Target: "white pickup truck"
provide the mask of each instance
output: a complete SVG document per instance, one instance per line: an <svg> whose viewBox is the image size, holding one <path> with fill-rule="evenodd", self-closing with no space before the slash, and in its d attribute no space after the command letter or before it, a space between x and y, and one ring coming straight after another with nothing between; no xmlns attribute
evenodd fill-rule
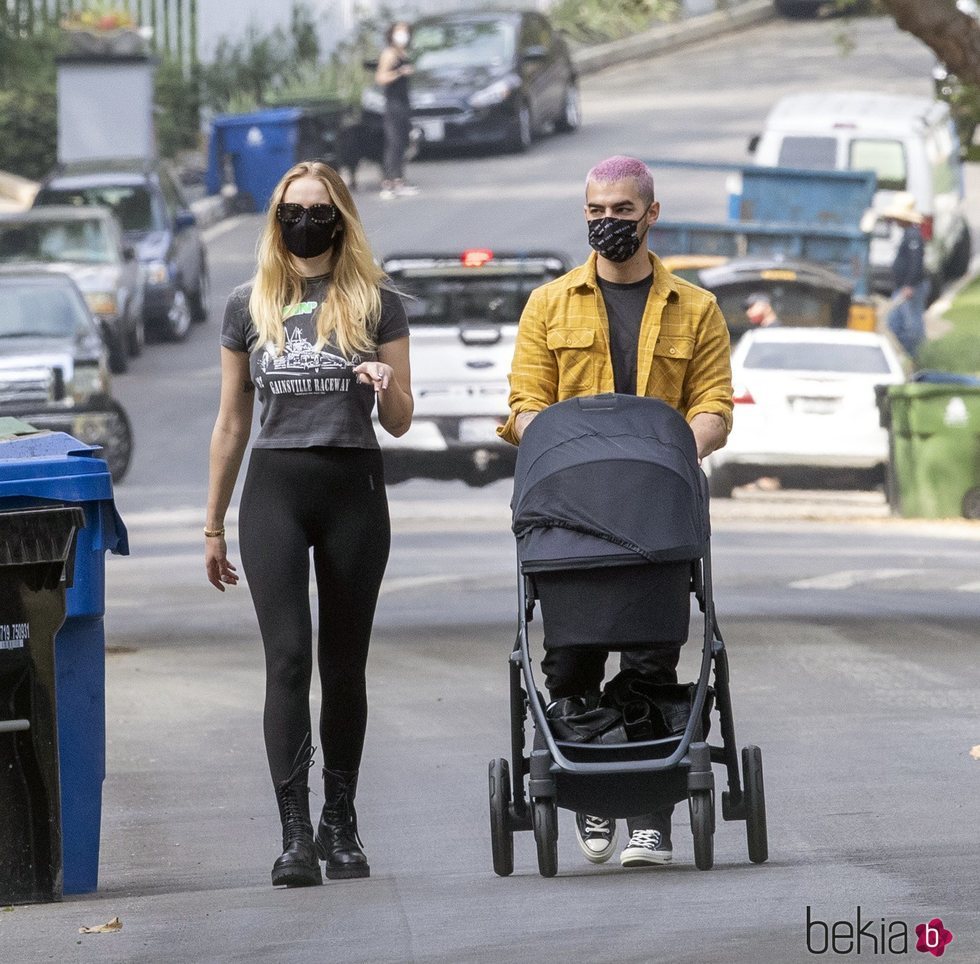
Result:
<svg viewBox="0 0 980 964"><path fill-rule="evenodd" d="M570 268L565 256L549 252L496 252L485 249L471 249L452 254L398 254L384 259L383 267L402 296L410 324L412 379L415 408L413 424L406 434L397 440L378 428L389 483L416 477L462 480L477 487L512 474L517 448L499 440L495 431L508 417L508 379L519 318L531 290L565 273Z"/></svg>

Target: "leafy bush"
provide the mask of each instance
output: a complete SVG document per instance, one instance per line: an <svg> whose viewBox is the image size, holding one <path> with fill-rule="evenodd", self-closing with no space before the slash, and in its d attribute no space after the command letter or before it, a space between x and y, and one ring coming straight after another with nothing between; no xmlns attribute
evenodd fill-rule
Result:
<svg viewBox="0 0 980 964"><path fill-rule="evenodd" d="M675 19L680 12L681 0L557 0L549 10L549 18L571 41L583 44L597 43L624 38L649 27L656 22Z"/></svg>
<svg viewBox="0 0 980 964"><path fill-rule="evenodd" d="M968 374L980 374L980 279L975 279L961 289L944 315L944 320L952 326L952 330L942 336L924 343L918 354L918 364L920 368Z"/></svg>

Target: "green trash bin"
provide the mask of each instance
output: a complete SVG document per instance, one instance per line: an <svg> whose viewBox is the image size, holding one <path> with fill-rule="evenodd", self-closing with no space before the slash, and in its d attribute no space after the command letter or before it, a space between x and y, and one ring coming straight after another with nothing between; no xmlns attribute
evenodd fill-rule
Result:
<svg viewBox="0 0 980 964"><path fill-rule="evenodd" d="M980 519L980 379L960 378L948 381L937 376L934 380L915 381L889 387L891 470L899 513L904 517Z"/></svg>

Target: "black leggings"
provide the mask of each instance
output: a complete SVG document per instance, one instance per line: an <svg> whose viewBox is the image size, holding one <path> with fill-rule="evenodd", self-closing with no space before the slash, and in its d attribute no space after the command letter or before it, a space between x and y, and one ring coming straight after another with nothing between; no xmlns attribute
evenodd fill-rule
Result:
<svg viewBox="0 0 980 964"><path fill-rule="evenodd" d="M266 670L264 733L271 775L275 784L289 777L301 748L309 742L311 730L309 701L312 672L312 627L309 588L311 546L316 579L319 630L317 655L321 687L320 737L324 767L348 772L359 769L367 718L365 669L376 603L389 552L390 528L381 452L362 448L319 447L299 449L252 449L239 512L240 550L265 650Z"/></svg>

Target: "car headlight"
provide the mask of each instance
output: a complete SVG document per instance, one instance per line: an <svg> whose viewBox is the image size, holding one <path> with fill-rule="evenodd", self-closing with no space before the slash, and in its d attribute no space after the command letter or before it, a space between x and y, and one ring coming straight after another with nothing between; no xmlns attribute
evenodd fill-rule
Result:
<svg viewBox="0 0 980 964"><path fill-rule="evenodd" d="M385 98L383 93L377 88L373 87L369 87L362 92L361 105L364 110L374 113L383 114L385 109Z"/></svg>
<svg viewBox="0 0 980 964"><path fill-rule="evenodd" d="M167 264L163 261L156 260L148 263L147 268L147 278L149 283L158 285L166 283L169 279L169 270Z"/></svg>
<svg viewBox="0 0 980 964"><path fill-rule="evenodd" d="M469 104L476 109L503 103L521 84L517 77L509 76L496 81L483 89L471 95L468 99Z"/></svg>
<svg viewBox="0 0 980 964"><path fill-rule="evenodd" d="M116 296L114 292L85 292L85 299L91 311L95 314L100 316L117 314L118 306Z"/></svg>
<svg viewBox="0 0 980 964"><path fill-rule="evenodd" d="M78 405L87 401L93 395L108 393L108 380L102 366L96 363L90 364L76 364L70 387L71 396Z"/></svg>

